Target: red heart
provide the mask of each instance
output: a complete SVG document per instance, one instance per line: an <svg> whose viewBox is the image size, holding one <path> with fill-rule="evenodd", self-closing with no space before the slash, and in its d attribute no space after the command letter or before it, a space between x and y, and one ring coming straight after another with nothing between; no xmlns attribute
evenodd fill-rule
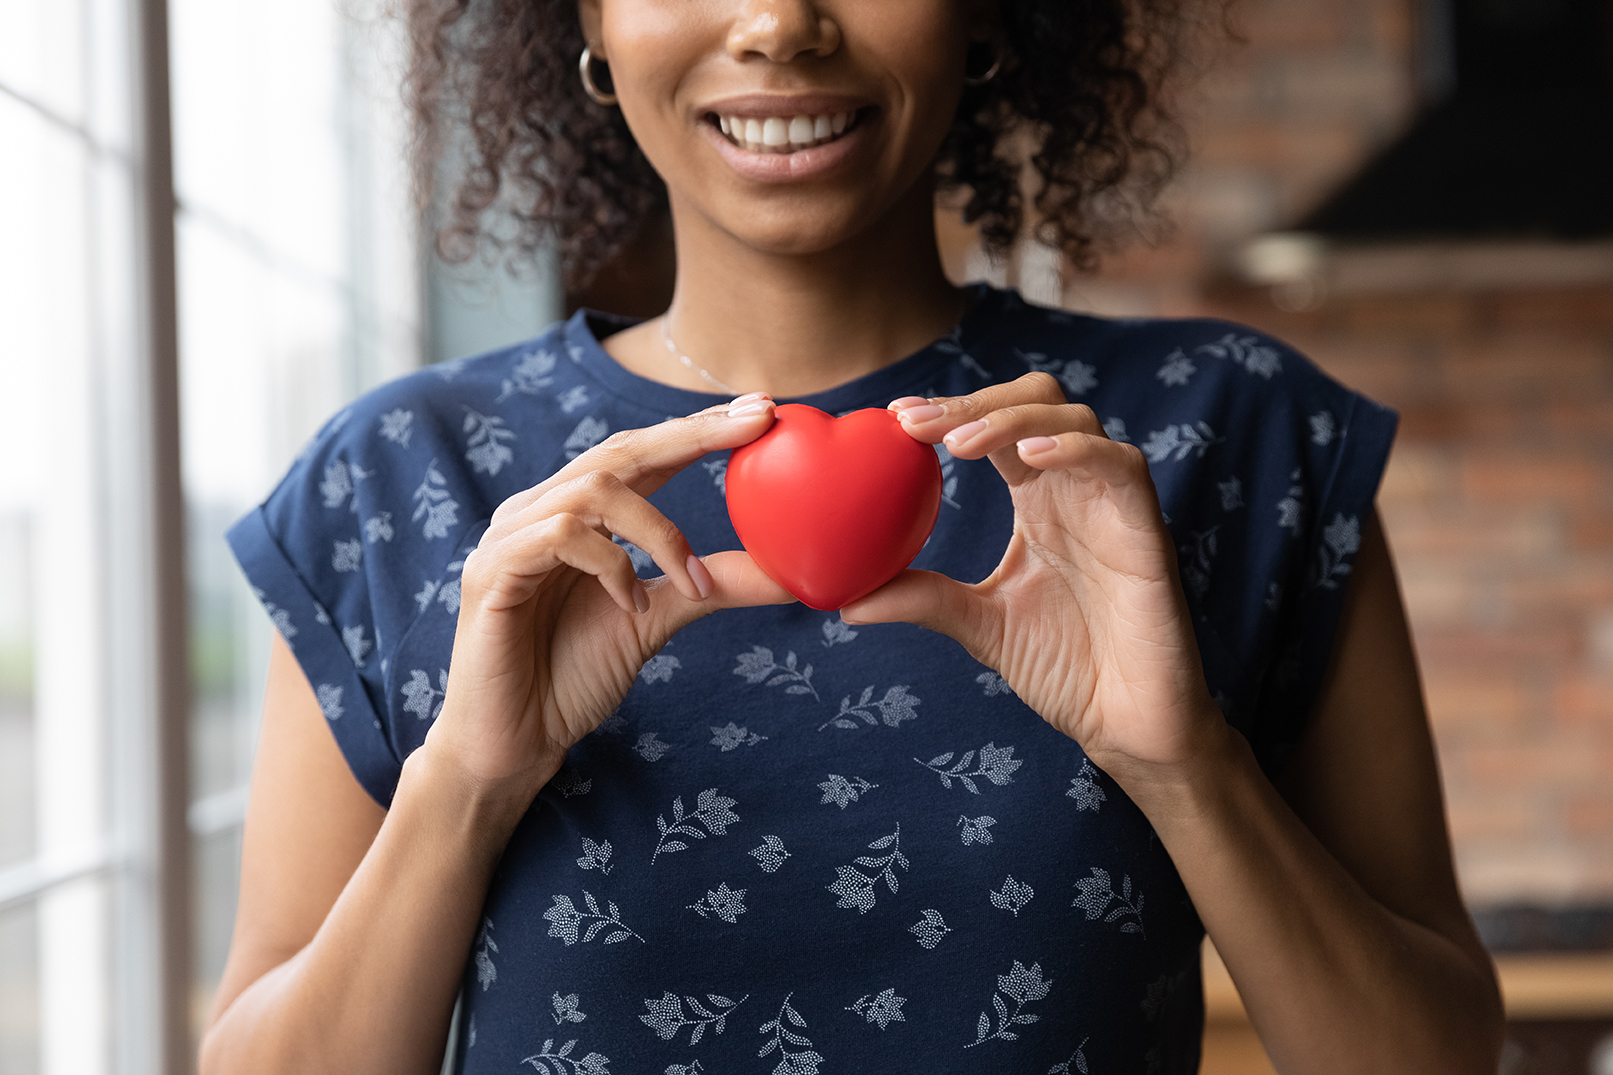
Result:
<svg viewBox="0 0 1613 1075"><path fill-rule="evenodd" d="M741 542L761 569L807 606L824 611L837 610L884 584L907 566L922 548L937 520L943 483L935 450L909 437L891 411L862 409L837 419L811 406L787 404L775 408L776 423L757 440L732 451L725 478L729 515Z"/></svg>

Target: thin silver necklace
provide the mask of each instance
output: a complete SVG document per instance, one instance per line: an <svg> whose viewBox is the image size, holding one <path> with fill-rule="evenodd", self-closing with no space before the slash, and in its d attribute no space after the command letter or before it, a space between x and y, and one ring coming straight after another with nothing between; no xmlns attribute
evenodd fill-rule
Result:
<svg viewBox="0 0 1613 1075"><path fill-rule="evenodd" d="M661 320L662 339L669 353L674 357L687 369L697 374L706 382L718 389L733 396L739 396L739 391L726 384L695 363L692 359L677 348L670 333L668 316L664 314Z"/></svg>

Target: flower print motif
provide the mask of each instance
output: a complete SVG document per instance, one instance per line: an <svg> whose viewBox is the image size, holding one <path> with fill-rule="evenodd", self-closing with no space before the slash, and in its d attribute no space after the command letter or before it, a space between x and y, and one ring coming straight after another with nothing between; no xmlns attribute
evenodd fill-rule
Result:
<svg viewBox="0 0 1613 1075"><path fill-rule="evenodd" d="M1011 695L1013 692L1003 677L994 671L987 671L975 676L975 682L982 685L985 697L993 697L1006 694Z"/></svg>
<svg viewBox="0 0 1613 1075"><path fill-rule="evenodd" d="M748 994L736 1001L724 996L708 993L705 998L710 1006L693 996L686 995L680 999L678 995L668 991L661 998L643 1000L649 1013L638 1015L639 1020L654 1030L661 1040L670 1041L676 1038L685 1027L693 1027L688 1044L692 1046L698 1044L709 1026L714 1035L724 1033L727 1017L750 998ZM683 1009L686 1002L689 1009L687 1017Z"/></svg>
<svg viewBox="0 0 1613 1075"><path fill-rule="evenodd" d="M1088 810L1099 812L1102 804L1106 801L1106 794L1097 782L1098 770L1087 758L1083 758L1081 767L1077 775L1071 779L1071 787L1065 792L1066 796L1075 800L1079 812Z"/></svg>
<svg viewBox="0 0 1613 1075"><path fill-rule="evenodd" d="M711 745L719 747L722 752L728 752L740 746L753 746L769 738L755 733L749 733L746 728L738 726L731 720L725 727L711 726L710 730L714 733Z"/></svg>
<svg viewBox="0 0 1613 1075"><path fill-rule="evenodd" d="M613 849L609 840L595 841L587 837L582 837L584 855L576 859L577 865L584 870L599 869L602 874L608 875L613 867L608 863Z"/></svg>
<svg viewBox="0 0 1613 1075"><path fill-rule="evenodd" d="M504 420L498 417L483 415L467 406L462 431L469 435L465 457L472 465L474 472L496 475L504 465L514 460L513 450L504 442L516 440L516 432L504 427Z"/></svg>
<svg viewBox="0 0 1613 1075"><path fill-rule="evenodd" d="M633 748L634 752L648 762L654 762L659 760L671 749L671 745L659 740L656 732L649 732L640 734Z"/></svg>
<svg viewBox="0 0 1613 1075"><path fill-rule="evenodd" d="M467 359L463 356L455 359L440 361L427 367L446 382L450 382L462 372Z"/></svg>
<svg viewBox="0 0 1613 1075"><path fill-rule="evenodd" d="M362 559L362 542L356 538L349 541L337 541L333 543L332 568L339 573L355 572L359 570Z"/></svg>
<svg viewBox="0 0 1613 1075"><path fill-rule="evenodd" d="M1197 372L1197 368L1183 350L1179 347L1167 357L1155 376L1167 387L1184 386L1189 383L1192 375Z"/></svg>
<svg viewBox="0 0 1613 1075"><path fill-rule="evenodd" d="M1192 532L1187 540L1179 545L1179 562L1182 578L1188 589L1197 597L1202 598L1208 590L1211 581L1212 565L1211 560L1217 551L1217 532L1221 528L1217 525L1203 531Z"/></svg>
<svg viewBox="0 0 1613 1075"><path fill-rule="evenodd" d="M616 735L625 732L629 724L618 709L612 711L597 727L594 731L606 735Z"/></svg>
<svg viewBox="0 0 1613 1075"><path fill-rule="evenodd" d="M1336 431L1336 422L1333 415L1325 410L1309 417L1309 423L1311 430L1311 442L1318 447L1325 447L1333 441Z"/></svg>
<svg viewBox="0 0 1613 1075"><path fill-rule="evenodd" d="M321 603L314 601L314 612L316 622L324 626L330 626L332 622L327 611Z"/></svg>
<svg viewBox="0 0 1613 1075"><path fill-rule="evenodd" d="M644 939L621 921L619 909L614 902L607 901L608 914L602 911L597 900L586 888L583 892L586 913L575 906L569 895L552 894L553 905L541 916L550 923L548 936L561 939L567 948L579 942L585 943L592 942L599 933L608 928L612 931L602 939L605 944L618 943L632 937L644 943ZM579 929L585 922L589 923L584 931Z"/></svg>
<svg viewBox="0 0 1613 1075"><path fill-rule="evenodd" d="M545 1041L540 1052L523 1059L522 1063L531 1065L541 1075L610 1075L608 1058L596 1052L589 1052L580 1059L571 1056L577 1044L576 1038L567 1042L557 1051L553 1053L554 1043L552 1039Z"/></svg>
<svg viewBox="0 0 1613 1075"><path fill-rule="evenodd" d="M412 521L419 522L423 519L423 536L428 540L449 537L449 528L457 523L458 504L450 495L444 478L433 459L427 467L424 479L410 498L418 504L412 516Z"/></svg>
<svg viewBox="0 0 1613 1075"><path fill-rule="evenodd" d="M674 672L682 667L681 662L676 656L662 653L651 657L642 667L638 677L647 684L670 681Z"/></svg>
<svg viewBox="0 0 1613 1075"><path fill-rule="evenodd" d="M413 412L397 408L381 416L379 433L383 438L404 448L408 447L412 434Z"/></svg>
<svg viewBox="0 0 1613 1075"><path fill-rule="evenodd" d="M1059 1063L1050 1068L1046 1075L1090 1075L1088 1061L1084 1054L1084 1047L1089 1038L1084 1038L1069 1059Z"/></svg>
<svg viewBox="0 0 1613 1075"><path fill-rule="evenodd" d="M1318 547L1318 572L1316 586L1328 589L1337 589L1337 578L1350 575L1352 568L1347 559L1359 551L1361 542L1358 516L1347 517L1336 513L1335 520L1323 530L1323 544Z"/></svg>
<svg viewBox="0 0 1613 1075"><path fill-rule="evenodd" d="M653 556L636 545L617 536L613 536L612 540L627 552L631 561L635 573L643 572L649 570L655 566Z"/></svg>
<svg viewBox="0 0 1613 1075"><path fill-rule="evenodd" d="M510 372L510 377L502 381L501 392L494 402L502 402L516 392L535 396L553 383L552 373L558 356L542 347L522 354Z"/></svg>
<svg viewBox="0 0 1613 1075"><path fill-rule="evenodd" d="M357 464L335 459L325 467L324 477L319 486L325 508L341 508L355 490L356 483L371 476L372 472L365 471ZM350 510L357 512L357 502L355 497L350 506Z"/></svg>
<svg viewBox="0 0 1613 1075"><path fill-rule="evenodd" d="M295 648L291 641L299 632L291 620L289 611L278 606L268 599L264 591L256 587L252 587L253 594L260 601L277 632L290 648ZM316 618L323 607L316 604Z"/></svg>
<svg viewBox="0 0 1613 1075"><path fill-rule="evenodd" d="M920 699L909 694L906 684L890 687L880 700L873 700L874 687L871 685L864 689L857 704L851 705L849 694L842 699L838 713L818 728L819 732L831 726L843 729L855 729L859 726L853 718L859 718L871 727L881 724L896 729L903 721L916 719L915 707L920 703Z"/></svg>
<svg viewBox="0 0 1613 1075"><path fill-rule="evenodd" d="M673 1063L665 1069L663 1075L703 1075L707 1071L696 1058L687 1065Z"/></svg>
<svg viewBox="0 0 1613 1075"><path fill-rule="evenodd" d="M993 842L992 835L989 831L990 827L997 823L995 818L988 815L983 815L973 819L961 814L957 823L961 830L961 841L966 846L977 844L986 845Z"/></svg>
<svg viewBox="0 0 1613 1075"><path fill-rule="evenodd" d="M816 786L825 793L819 804L833 803L843 810L849 803L858 801L860 795L879 786L859 777L852 777L849 781L846 777L836 774L828 774L828 779Z"/></svg>
<svg viewBox="0 0 1613 1075"><path fill-rule="evenodd" d="M579 996L574 993L563 996L556 991L552 997L553 1018L557 1026L569 1022L583 1022L587 1015L579 1010Z"/></svg>
<svg viewBox="0 0 1613 1075"><path fill-rule="evenodd" d="M951 929L945 925L942 915L934 909L925 909L919 922L909 927L908 931L915 935L920 945L927 950L933 950Z"/></svg>
<svg viewBox="0 0 1613 1075"><path fill-rule="evenodd" d="M455 578L441 584L436 591L436 601L444 606L445 610L451 615L457 615L460 608L462 596L462 578ZM457 571L463 569L463 560L449 565L448 571Z"/></svg>
<svg viewBox="0 0 1613 1075"><path fill-rule="evenodd" d="M818 1075L819 1066L825 1059L813 1050L810 1039L785 1027L785 1020L803 1031L808 1024L790 1004L791 993L786 996L777 1015L759 1028L759 1033L772 1036L757 1053L758 1057L765 1057L777 1050L781 1055L780 1063L773 1069L772 1075ZM797 1047L794 1052L789 1046Z"/></svg>
<svg viewBox="0 0 1613 1075"><path fill-rule="evenodd" d="M365 633L363 625L359 624L343 628L341 632L343 642L355 667L364 668L365 658L373 648L373 643L364 637Z"/></svg>
<svg viewBox="0 0 1613 1075"><path fill-rule="evenodd" d="M490 935L494 927L490 919L485 917L475 941L473 961L476 969L478 983L485 992L497 977L497 970L490 956L500 951Z"/></svg>
<svg viewBox="0 0 1613 1075"><path fill-rule="evenodd" d="M810 663L798 669L796 654L792 651L788 653L784 665L777 665L771 650L765 647L753 645L750 653L740 654L736 657L738 663L732 674L742 676L752 685L766 681L766 686L770 687L787 684L786 694L810 694L817 700L821 700L811 682L813 667Z"/></svg>
<svg viewBox="0 0 1613 1075"><path fill-rule="evenodd" d="M901 1009L907 998L896 995L895 988L882 989L876 996L864 995L845 1009L863 1016L868 1023L878 1025L882 1032L891 1022L906 1021Z"/></svg>
<svg viewBox="0 0 1613 1075"><path fill-rule="evenodd" d="M549 782L565 799L586 794L591 790L592 784L591 779L584 779L576 769L568 765L564 765Z"/></svg>
<svg viewBox="0 0 1613 1075"><path fill-rule="evenodd" d="M468 1047L474 1047L477 1039L477 1031L475 1019L475 1015L473 1013L469 1021L468 1036Z"/></svg>
<svg viewBox="0 0 1613 1075"><path fill-rule="evenodd" d="M1097 387L1099 382L1096 376L1096 366L1072 359L1064 364L1064 369L1055 375L1069 395L1079 397Z"/></svg>
<svg viewBox="0 0 1613 1075"><path fill-rule="evenodd" d="M742 820L730 809L738 802L731 798L719 795L716 788L709 788L698 793L696 811L686 815L681 796L674 799L672 806L673 821L669 824L663 815L657 815L657 827L661 837L652 856L652 865L661 853L671 853L687 849L689 845L682 840L673 838L674 834L691 839L705 839L707 835L718 836L726 835L728 826Z"/></svg>
<svg viewBox="0 0 1613 1075"><path fill-rule="evenodd" d="M1071 906L1081 908L1089 921L1102 917L1107 924L1124 919L1119 926L1121 932L1137 933L1147 937L1140 918L1144 900L1140 892L1133 902L1130 875L1124 875L1121 893L1114 893L1109 872L1096 867L1090 867L1091 876L1076 882L1079 893Z"/></svg>
<svg viewBox="0 0 1613 1075"><path fill-rule="evenodd" d="M844 909L855 909L864 914L875 906L877 881L883 880L892 894L898 892L898 879L892 867L898 866L904 870L910 869L909 861L900 852L899 823L893 833L879 838L868 845L870 850L891 849L885 856L858 856L852 865L837 867L838 879L824 888L838 895L837 907ZM853 866L862 867L876 872L868 875Z"/></svg>
<svg viewBox="0 0 1613 1075"><path fill-rule="evenodd" d="M573 459L594 447L608 435L609 429L607 424L601 419L595 416L587 416L582 419L568 437L564 444L565 453L568 460Z"/></svg>
<svg viewBox="0 0 1613 1075"><path fill-rule="evenodd" d="M1106 435L1112 440L1119 443L1129 443L1130 440L1124 420L1118 417L1110 417L1104 421L1103 426Z"/></svg>
<svg viewBox="0 0 1613 1075"><path fill-rule="evenodd" d="M998 787L1012 782L1012 773L1023 765L1023 761L1012 757L1015 748L1011 746L1000 748L989 742L979 749L977 768L968 771L976 762L976 751L968 751L953 765L954 752L947 752L926 762L916 758L912 759L937 774L945 788L950 789L955 778L971 793L979 795L979 789L973 778L982 777Z"/></svg>
<svg viewBox="0 0 1613 1075"><path fill-rule="evenodd" d="M1225 438L1216 436L1213 430L1206 422L1199 421L1193 424L1168 425L1162 430L1152 431L1142 449L1150 464L1158 464L1168 461L1181 462L1195 451L1202 460L1210 447L1224 442Z"/></svg>
<svg viewBox="0 0 1613 1075"><path fill-rule="evenodd" d="M749 854L757 860L762 870L767 873L775 873L790 855L777 835L765 835L763 844L750 850Z"/></svg>
<svg viewBox="0 0 1613 1075"><path fill-rule="evenodd" d="M696 911L702 918L712 915L729 924L737 923L738 916L748 911L742 900L746 894L746 889L731 889L726 882L720 882L716 889L708 891L703 899L687 906Z"/></svg>
<svg viewBox="0 0 1613 1075"><path fill-rule="evenodd" d="M422 589L413 596L422 613L429 607L438 590L438 582L430 580L423 580Z"/></svg>
<svg viewBox="0 0 1613 1075"><path fill-rule="evenodd" d="M999 909L1010 910L1016 918L1019 911L1029 903L1034 895L1034 889L1030 886L1015 880L1011 874L1006 876L1000 890L991 890L989 896L991 905Z"/></svg>
<svg viewBox="0 0 1613 1075"><path fill-rule="evenodd" d="M587 405L591 398L585 386L581 385L574 385L559 396L557 401L563 413L571 415Z"/></svg>
<svg viewBox="0 0 1613 1075"><path fill-rule="evenodd" d="M728 461L726 457L701 463L703 468L711 479L714 487L719 493L726 494L726 472Z"/></svg>
<svg viewBox="0 0 1613 1075"><path fill-rule="evenodd" d="M824 620L820 627L823 635L822 645L827 648L837 644L848 644L858 636L859 632L853 629L837 616Z"/></svg>
<svg viewBox="0 0 1613 1075"><path fill-rule="evenodd" d="M1290 479L1291 483L1286 496L1276 505L1279 517L1278 528L1290 530L1293 536L1298 537L1303 524L1303 503L1305 494L1304 485L1300 482L1301 470L1297 468L1291 472Z"/></svg>
<svg viewBox="0 0 1613 1075"><path fill-rule="evenodd" d="M992 997L992 1004L997 1016L996 1029L987 1013L982 1010L977 1023L977 1039L963 1048L972 1048L990 1040L1016 1041L1020 1033L1010 1030L1010 1026L1031 1024L1039 1021L1040 1015L1022 1013L1026 1005L1046 998L1049 994L1051 981L1043 979L1039 963L1034 963L1028 969L1016 959L1008 974L997 976L998 986ZM1005 996L1016 1004L1011 1012L1004 1000Z"/></svg>
<svg viewBox="0 0 1613 1075"><path fill-rule="evenodd" d="M1234 475L1226 481L1217 483L1217 488L1220 495L1222 511L1229 512L1245 506L1242 496L1242 488L1240 479Z"/></svg>
<svg viewBox="0 0 1613 1075"><path fill-rule="evenodd" d="M1240 338L1234 333L1229 333L1218 341L1195 348L1195 353L1206 353L1218 358L1229 360L1250 372L1269 380L1276 373L1281 372L1281 361L1276 349L1262 343L1253 335Z"/></svg>
<svg viewBox="0 0 1613 1075"><path fill-rule="evenodd" d="M391 512L382 511L369 519L364 524L363 529L366 542L370 544L375 544L382 541L390 542L396 534L391 521Z"/></svg>
<svg viewBox="0 0 1613 1075"><path fill-rule="evenodd" d="M937 443L934 447L940 464L943 482L942 491L942 502L954 508L961 508L955 498L958 484L958 476L954 473L956 469L956 462L954 458L944 445Z"/></svg>
<svg viewBox="0 0 1613 1075"><path fill-rule="evenodd" d="M333 721L339 719L345 711L341 703L344 688L330 684L319 684L316 689L316 699L322 713L327 720Z"/></svg>
<svg viewBox="0 0 1613 1075"><path fill-rule="evenodd" d="M400 688L405 698L404 711L414 713L419 720L434 720L440 712L445 697L447 677L447 670L439 670L438 688L433 688L428 674L423 670L416 669L410 671L410 681Z"/></svg>

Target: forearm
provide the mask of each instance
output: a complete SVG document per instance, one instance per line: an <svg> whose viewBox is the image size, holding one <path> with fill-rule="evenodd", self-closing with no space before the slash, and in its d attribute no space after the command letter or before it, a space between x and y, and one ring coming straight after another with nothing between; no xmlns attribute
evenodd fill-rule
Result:
<svg viewBox="0 0 1613 1075"><path fill-rule="evenodd" d="M1192 774L1135 775L1121 783L1147 815L1176 866L1208 932L1236 982L1252 1020L1278 1070L1295 1075L1363 1072L1493 1072L1500 1018L1493 976L1477 956L1434 930L1395 914L1371 897L1310 832L1264 776L1243 737L1230 729Z"/></svg>
<svg viewBox="0 0 1613 1075"><path fill-rule="evenodd" d="M526 804L519 796L476 788L427 752L418 750L404 765L394 802L372 846L313 939L303 949L245 989L214 1024L202 1044L201 1072L234 1075L336 1072L344 1074L435 1072L440 1064L455 997L493 870Z"/></svg>

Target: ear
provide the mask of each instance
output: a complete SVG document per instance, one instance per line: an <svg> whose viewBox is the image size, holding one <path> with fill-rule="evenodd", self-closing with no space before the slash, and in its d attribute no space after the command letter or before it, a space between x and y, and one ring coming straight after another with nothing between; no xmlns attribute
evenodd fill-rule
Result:
<svg viewBox="0 0 1613 1075"><path fill-rule="evenodd" d="M594 48L594 55L600 59L605 59L602 38L602 0L578 0L579 20L584 39Z"/></svg>

